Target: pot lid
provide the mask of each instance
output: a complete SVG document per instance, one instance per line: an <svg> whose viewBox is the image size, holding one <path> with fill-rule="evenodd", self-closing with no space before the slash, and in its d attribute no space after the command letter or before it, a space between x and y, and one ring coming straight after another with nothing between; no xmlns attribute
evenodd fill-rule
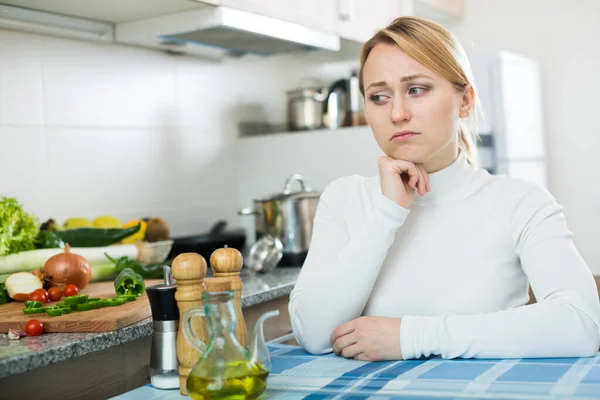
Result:
<svg viewBox="0 0 600 400"><path fill-rule="evenodd" d="M295 174L289 177L288 177L285 183L283 192L279 193L267 198L259 200L257 201L274 201L293 200L306 199L319 198L322 192L313 190L305 184L303 176L299 174ZM300 186L300 190L292 190L292 185L295 181L299 182Z"/></svg>

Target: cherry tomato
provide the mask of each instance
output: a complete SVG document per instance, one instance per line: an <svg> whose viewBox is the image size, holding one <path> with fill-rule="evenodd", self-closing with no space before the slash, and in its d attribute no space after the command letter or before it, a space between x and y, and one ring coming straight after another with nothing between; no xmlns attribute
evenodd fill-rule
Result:
<svg viewBox="0 0 600 400"><path fill-rule="evenodd" d="M37 320L31 320L26 323L25 330L28 336L37 336L42 334L43 332L43 325L41 321Z"/></svg>
<svg viewBox="0 0 600 400"><path fill-rule="evenodd" d="M53 287L48 290L49 299L52 301L56 301L60 300L62 296L62 292L60 288L55 286L56 287Z"/></svg>
<svg viewBox="0 0 600 400"><path fill-rule="evenodd" d="M67 297L74 296L78 294L78 287L72 284L68 284L70 285L66 285L63 291L64 296Z"/></svg>
<svg viewBox="0 0 600 400"><path fill-rule="evenodd" d="M28 299L28 300L37 301L41 302L43 304L47 302L48 301L48 297L46 293L45 295L45 292L37 291L37 290L29 294Z"/></svg>
<svg viewBox="0 0 600 400"><path fill-rule="evenodd" d="M42 288L38 288L40 289L37 289L33 292L39 292L45 294L48 299L49 297L49 293L44 289Z"/></svg>

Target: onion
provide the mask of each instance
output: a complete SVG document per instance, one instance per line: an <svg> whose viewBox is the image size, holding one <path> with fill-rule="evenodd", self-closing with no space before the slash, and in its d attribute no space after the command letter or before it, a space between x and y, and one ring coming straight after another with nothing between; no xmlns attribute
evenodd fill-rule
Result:
<svg viewBox="0 0 600 400"><path fill-rule="evenodd" d="M67 284L73 284L80 289L84 288L89 283L91 276L91 269L90 265L86 259L80 255L71 253L70 246L66 244L63 253L58 254L51 257L47 260L44 266L44 271L45 279L52 285L57 286L62 290Z"/></svg>

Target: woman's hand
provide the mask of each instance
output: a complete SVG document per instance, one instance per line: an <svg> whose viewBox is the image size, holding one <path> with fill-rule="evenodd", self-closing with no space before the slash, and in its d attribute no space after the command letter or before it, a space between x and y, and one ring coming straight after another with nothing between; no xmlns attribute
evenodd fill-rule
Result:
<svg viewBox="0 0 600 400"><path fill-rule="evenodd" d="M360 317L337 327L331 335L330 338L335 354L348 358L367 361L392 360L401 360L402 356L400 344L400 329L401 319L397 318L375 317L368 317Z"/></svg>
<svg viewBox="0 0 600 400"><path fill-rule="evenodd" d="M405 208L409 208L413 204L415 190L422 196L430 190L429 177L421 164L416 164L406 161L394 159L388 156L381 156L378 161L379 173L380 177L382 194L386 197Z"/></svg>

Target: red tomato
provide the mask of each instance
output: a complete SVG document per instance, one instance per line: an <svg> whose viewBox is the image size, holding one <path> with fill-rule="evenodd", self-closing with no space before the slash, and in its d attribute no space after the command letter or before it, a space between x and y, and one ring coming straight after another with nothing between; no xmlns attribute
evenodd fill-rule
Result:
<svg viewBox="0 0 600 400"><path fill-rule="evenodd" d="M60 288L55 286L56 287L53 287L48 290L49 299L52 301L56 301L60 300L62 296L62 292Z"/></svg>
<svg viewBox="0 0 600 400"><path fill-rule="evenodd" d="M64 296L67 297L74 296L78 294L78 287L72 284L67 284L69 285L66 285L63 291Z"/></svg>
<svg viewBox="0 0 600 400"><path fill-rule="evenodd" d="M39 292L45 294L48 299L49 297L49 293L44 289L42 288L38 288L40 289L37 289L33 292Z"/></svg>
<svg viewBox="0 0 600 400"><path fill-rule="evenodd" d="M48 301L48 297L46 293L45 295L45 291L43 292L37 290L29 294L28 300L37 301L41 302L43 304L47 302Z"/></svg>
<svg viewBox="0 0 600 400"><path fill-rule="evenodd" d="M32 320L28 321L25 327L25 330L28 336L37 336L42 334L43 330L43 323L38 320Z"/></svg>

